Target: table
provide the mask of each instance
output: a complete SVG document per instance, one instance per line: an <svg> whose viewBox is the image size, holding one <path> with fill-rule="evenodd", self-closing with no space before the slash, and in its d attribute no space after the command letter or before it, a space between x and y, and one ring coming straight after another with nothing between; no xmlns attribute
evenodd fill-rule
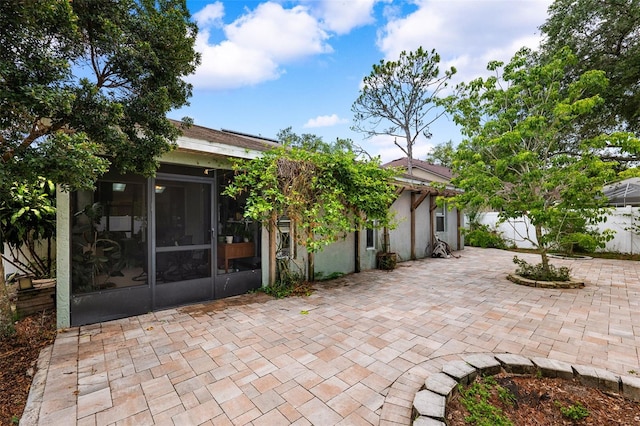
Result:
<svg viewBox="0 0 640 426"><path fill-rule="evenodd" d="M219 261L224 261L225 273L228 273L228 266L229 260L234 259L245 258L254 256L255 248L253 242L242 242L240 243L233 243L229 244L223 243L218 243L217 248L217 256Z"/></svg>

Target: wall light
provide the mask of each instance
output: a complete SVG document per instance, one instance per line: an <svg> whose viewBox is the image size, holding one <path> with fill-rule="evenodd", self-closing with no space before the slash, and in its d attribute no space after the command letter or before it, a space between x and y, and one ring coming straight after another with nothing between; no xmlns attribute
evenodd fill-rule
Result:
<svg viewBox="0 0 640 426"><path fill-rule="evenodd" d="M113 183L112 186L112 190L116 192L124 192L126 188L126 184L124 183Z"/></svg>
<svg viewBox="0 0 640 426"><path fill-rule="evenodd" d="M157 185L155 187L155 193L163 193L166 188L165 186Z"/></svg>

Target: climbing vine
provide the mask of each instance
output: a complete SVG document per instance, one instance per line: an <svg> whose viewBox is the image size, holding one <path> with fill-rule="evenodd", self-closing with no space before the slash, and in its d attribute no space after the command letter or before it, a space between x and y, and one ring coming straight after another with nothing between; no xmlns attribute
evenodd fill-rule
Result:
<svg viewBox="0 0 640 426"><path fill-rule="evenodd" d="M244 216L262 222L270 229L275 229L275 222L278 217L288 217L296 228L295 243L305 247L308 253L308 279L313 280L313 255L337 240L373 221L376 227L390 226L393 218L389 208L395 197L395 188L392 182L395 170L381 168L379 159L359 160L352 151L335 150L331 152L317 152L295 147L283 147L266 152L259 158L238 162L233 166L236 173L235 179L226 189L224 194L234 197L246 192L247 198Z"/></svg>

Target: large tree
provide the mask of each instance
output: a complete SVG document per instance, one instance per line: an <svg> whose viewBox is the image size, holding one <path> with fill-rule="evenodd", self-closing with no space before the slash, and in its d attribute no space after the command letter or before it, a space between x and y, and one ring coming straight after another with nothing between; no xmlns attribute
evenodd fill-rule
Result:
<svg viewBox="0 0 640 426"><path fill-rule="evenodd" d="M184 0L13 0L0 2L0 155L0 209L6 212L0 224L0 254L4 247L3 240L19 247L21 239L16 234L33 235L48 223L37 223L42 208L31 205L28 214L15 215L6 211L15 205L16 190L36 187L42 178L68 188L92 188L97 177L109 169L151 175L156 171L159 156L172 148L180 132L166 117L167 111L186 105L192 87L182 79L195 70L200 58L193 48L197 31L196 25L192 22ZM3 264L0 260L0 284L4 281Z"/></svg>
<svg viewBox="0 0 640 426"><path fill-rule="evenodd" d="M602 161L597 154L605 139L633 137L627 134L602 135L581 141L576 152L566 152L563 137L575 121L590 116L604 101L599 94L606 90L607 80L603 71L588 71L566 86L564 80L566 68L574 65L576 60L567 48L559 51L552 60L540 64L528 49L521 49L506 66L499 62L492 62L488 68L497 74L493 77L475 80L461 86L460 94L451 107L456 122L461 125L465 138L454 155L452 184L464 191L455 198L461 205L489 207L499 212L502 220L526 217L534 227L536 235L527 237L540 250L543 270L549 272L548 251L571 238L576 240L595 237L583 232L588 226L601 220L605 201L601 191L602 185L614 176L611 163Z"/></svg>
<svg viewBox="0 0 640 426"><path fill-rule="evenodd" d="M575 148L582 138L591 137L605 131L619 130L633 132L637 137L640 133L640 0L556 0L549 8L549 18L541 27L544 38L541 50L543 57L552 57L566 45L576 54L577 60L566 71L565 81L572 81L587 71L596 69L604 71L609 83L608 89L600 94L604 100L597 115L586 120L578 120L566 137L567 141L572 142L571 148ZM613 141L608 141L607 148L601 152L602 159L636 161L640 159L640 147L624 144L618 145Z"/></svg>
<svg viewBox="0 0 640 426"><path fill-rule="evenodd" d="M456 70L453 66L441 76L439 67L440 55L434 50L428 52L421 47L413 52L401 51L398 61L389 61L381 60L379 64L374 64L370 75L364 78L363 85L357 100L352 105L354 120L353 130L361 132L367 137L382 135L393 136L395 144L408 156L408 172L412 175L413 148L418 138L422 135L428 139L432 136L428 128L446 112L439 106L439 96ZM401 142L396 141L400 138Z"/></svg>
<svg viewBox="0 0 640 426"><path fill-rule="evenodd" d="M117 1L89 0L0 1L0 136L0 182L36 181L39 175L71 188L90 188L97 177L109 167L150 176L156 171L158 156L169 150L180 132L166 118L167 111L186 105L192 87L182 79L193 71L200 58L193 48L198 27L192 22L184 0L121 0Z"/></svg>
<svg viewBox="0 0 640 426"><path fill-rule="evenodd" d="M426 161L433 164L440 165L451 168L453 156L455 151L452 139L444 143L438 144L432 148L432 150L428 153L426 157Z"/></svg>
<svg viewBox="0 0 640 426"><path fill-rule="evenodd" d="M396 171L380 167L379 159L357 161L355 153L349 150L334 149L330 152L309 150L302 147L283 147L267 152L253 160L239 162L235 168L237 172L234 182L225 190L225 194L234 197L246 191L247 197L245 216L265 224L271 235L275 235L278 218L286 216L295 227L295 243L304 246L307 252L307 272L309 281L314 279L314 255L328 245L365 225L380 227L389 226L392 218L389 208L395 198L395 187L391 181ZM275 260L275 250L269 256Z"/></svg>

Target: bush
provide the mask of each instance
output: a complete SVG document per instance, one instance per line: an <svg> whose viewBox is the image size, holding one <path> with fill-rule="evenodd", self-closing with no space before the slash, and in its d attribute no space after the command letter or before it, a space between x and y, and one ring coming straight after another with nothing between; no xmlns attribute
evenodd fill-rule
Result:
<svg viewBox="0 0 640 426"><path fill-rule="evenodd" d="M3 287L0 291L0 337L4 338L11 335L15 333L15 322L16 318L15 314L12 309L11 305L11 301L9 295L6 281L4 284L0 283Z"/></svg>
<svg viewBox="0 0 640 426"><path fill-rule="evenodd" d="M284 298L293 295L298 287L304 282L304 278L301 273L291 270L289 260L285 258L277 260L277 272L276 281L271 285L261 288L261 291L276 298Z"/></svg>
<svg viewBox="0 0 640 426"><path fill-rule="evenodd" d="M480 224L475 224L471 230L464 230L465 244L473 247L492 248L496 248L503 249L507 248L507 244L498 231L489 229L489 226Z"/></svg>
<svg viewBox="0 0 640 426"><path fill-rule="evenodd" d="M567 267L563 267L557 268L553 265L549 265L549 269L545 270L542 263L536 264L531 264L515 256L514 255L513 262L518 266L516 270L516 274L522 277L533 280L542 281L570 281L570 269Z"/></svg>

